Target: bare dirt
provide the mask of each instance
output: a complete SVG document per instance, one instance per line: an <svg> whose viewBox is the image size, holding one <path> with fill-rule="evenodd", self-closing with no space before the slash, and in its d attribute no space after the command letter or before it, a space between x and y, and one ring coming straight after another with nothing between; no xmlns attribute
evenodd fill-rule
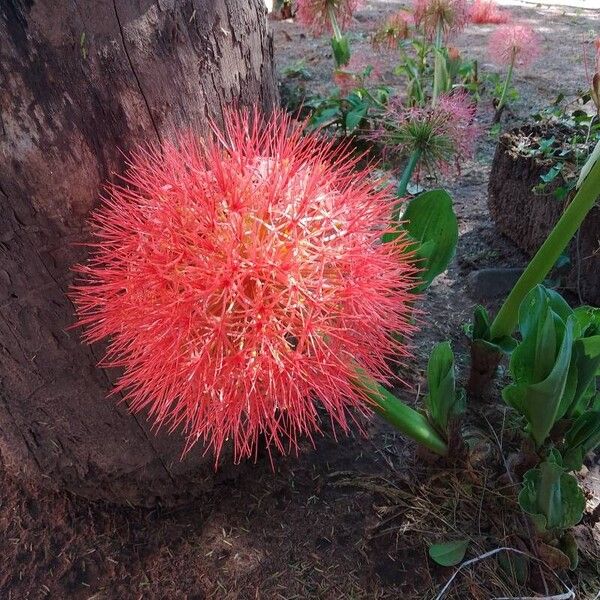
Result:
<svg viewBox="0 0 600 600"><path fill-rule="evenodd" d="M312 449L308 444L298 457L277 458L274 471L266 457L242 470L235 480L222 480L212 493L178 510L148 510L94 503L66 494L39 492L0 473L0 598L14 600L43 598L104 599L252 599L433 598L454 571L435 566L427 557L428 542L470 537L467 559L506 544L528 551L528 547L514 534L526 531L510 499L500 497L487 479L486 460L499 452L485 419L501 423L501 445L511 442L512 426L500 405L486 409L472 427L488 434L480 445L481 467L441 469L426 456L415 456L415 447L377 419L367 426L367 437L356 435L335 440L328 430ZM461 326L468 321L476 301L467 293L467 275L480 268L523 265L525 258L493 228L486 206L486 185L496 139L484 135L475 160L464 166L461 178L450 183L460 223L460 240L457 256L449 271L435 282L423 300L424 328L414 347L414 359L402 375L414 387L398 391L406 399L414 398L422 381L428 354L434 342L449 338L453 343L465 378L467 345ZM515 83L522 94L502 123L505 129L552 101L559 91L570 93L585 86L584 45L600 27L599 13L559 7L517 5L509 7L515 16L532 24L543 35L543 57L532 69L517 73ZM272 21L278 70L302 57L313 73L315 89L326 89L330 75L331 57L327 40L315 39L294 22ZM513 577L503 575L494 557L460 573L446 597L483 598L531 593ZM595 598L600 588L600 530L580 526L581 567L577 574L559 574L567 586L577 588L578 598ZM369 48L369 35L384 17L402 5L398 2L370 0L358 13L353 29L353 47ZM491 69L485 58L485 43L492 26L470 26L454 42L467 56L480 58L482 71ZM532 586L547 595L565 591L552 572L533 564ZM590 511L598 504L600 468L591 462L584 483L590 497ZM490 99L483 98L477 119L486 127L492 122ZM391 74L393 58L389 59L388 83L398 85Z"/></svg>

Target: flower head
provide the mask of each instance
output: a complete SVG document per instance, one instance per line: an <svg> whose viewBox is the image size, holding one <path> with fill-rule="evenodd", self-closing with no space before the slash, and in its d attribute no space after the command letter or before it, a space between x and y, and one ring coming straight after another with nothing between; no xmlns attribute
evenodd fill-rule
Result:
<svg viewBox="0 0 600 600"><path fill-rule="evenodd" d="M514 62L515 65L523 66L527 66L534 62L540 53L538 36L529 26L518 24L508 24L499 27L492 33L489 39L488 49L491 58L498 64L509 65Z"/></svg>
<svg viewBox="0 0 600 600"><path fill-rule="evenodd" d="M467 22L469 9L466 0L415 0L414 9L414 15L415 23L420 26L428 37L434 38L439 30L446 36L458 32L463 29Z"/></svg>
<svg viewBox="0 0 600 600"><path fill-rule="evenodd" d="M405 107L398 98L392 98L379 127L373 132L372 137L397 154L410 155L416 150L420 153L419 163L431 176L440 173L448 174L453 170L460 172L461 164L466 160L472 157L479 132L479 128L474 122L476 108L466 92L441 95L435 107Z"/></svg>
<svg viewBox="0 0 600 600"><path fill-rule="evenodd" d="M410 33L410 28L413 21L412 16L408 13L404 11L398 11L388 18L382 27L377 30L373 36L372 44L375 49L379 50L383 49L396 50L401 42L409 37Z"/></svg>
<svg viewBox="0 0 600 600"><path fill-rule="evenodd" d="M494 0L475 0L470 8L469 19L472 23L479 24L504 24L510 21L511 17L509 12L498 8Z"/></svg>
<svg viewBox="0 0 600 600"><path fill-rule="evenodd" d="M411 333L410 304L416 273L406 242L382 245L379 240L388 223L393 198L389 189L374 182L369 169L357 170L357 158L315 134L303 137L304 123L295 124L280 111L269 121L234 112L225 117L225 130L215 140L198 142L189 136L134 155L123 186L113 186L91 222L95 237L91 259L76 268L81 277L71 292L87 343L109 338L108 352L102 364L124 369L115 390L124 393L132 411L148 410L156 425L183 426L190 447L200 438L219 455L226 440L232 440L237 460L255 453L259 435L282 452L296 449L298 437L319 431L318 401L341 429L348 429L348 408L369 413L369 401L353 384L356 366L382 381L390 375L389 359L406 356L408 350L394 339L393 332Z"/></svg>
<svg viewBox="0 0 600 600"><path fill-rule="evenodd" d="M326 31L332 31L331 13L332 13L341 27L346 28L354 13L361 4L361 0L297 0L297 4L296 17L298 21L311 29L316 34L320 34Z"/></svg>

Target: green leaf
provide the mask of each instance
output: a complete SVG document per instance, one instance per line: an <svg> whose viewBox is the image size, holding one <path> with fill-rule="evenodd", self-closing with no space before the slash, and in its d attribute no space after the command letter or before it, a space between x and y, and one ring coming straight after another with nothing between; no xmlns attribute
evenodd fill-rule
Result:
<svg viewBox="0 0 600 600"><path fill-rule="evenodd" d="M567 302L556 292L541 285L536 285L524 298L519 308L519 328L523 338L529 336L539 320L542 311L548 306L564 321L571 315L574 314Z"/></svg>
<svg viewBox="0 0 600 600"><path fill-rule="evenodd" d="M436 345L432 351L429 359L427 372L428 388L428 393L425 400L430 418L434 426L443 433L447 433L448 425L451 419L464 411L464 395L456 392L455 377L454 355L449 342L445 341Z"/></svg>
<svg viewBox="0 0 600 600"><path fill-rule="evenodd" d="M600 308L583 306L578 308L573 312L575 321L575 331L576 339L573 346L569 377L569 386L562 401L564 413L572 417L577 417L585 412L588 399L596 388L596 378L600 369Z"/></svg>
<svg viewBox="0 0 600 600"><path fill-rule="evenodd" d="M310 123L313 128L318 128L327 126L339 121L342 116L342 113L339 107L335 107L327 108L321 110L315 111L311 119Z"/></svg>
<svg viewBox="0 0 600 600"><path fill-rule="evenodd" d="M505 401L523 415L528 422L532 437L538 446L544 442L554 424L564 413L564 405L561 401L569 380L575 322L570 308L559 295L537 285L524 299L519 310L519 321L523 340L512 353L509 365L509 370L514 382L503 389L502 395Z"/></svg>
<svg viewBox="0 0 600 600"><path fill-rule="evenodd" d="M455 253L458 236L458 223L454 212L452 198L445 190L437 189L422 193L409 202L402 218L403 222L401 226L418 245L417 250L417 256L422 259L418 265L424 270L419 274L423 284L418 286L417 291L424 291L439 274L446 270Z"/></svg>
<svg viewBox="0 0 600 600"><path fill-rule="evenodd" d="M539 467L526 472L523 479L523 486L519 494L518 499L521 508L531 516L538 530L542 533L548 531L559 532L575 525L581 520L585 506L585 498L575 477L565 472L560 455L556 450L552 450L548 458Z"/></svg>
<svg viewBox="0 0 600 600"><path fill-rule="evenodd" d="M446 567L453 566L461 562L464 557L469 544L469 540L458 540L448 542L433 544L429 547L428 553L432 560L438 564Z"/></svg>
<svg viewBox="0 0 600 600"><path fill-rule="evenodd" d="M349 133L353 132L360 124L366 115L369 107L369 103L363 102L355 108L347 113L346 117L345 122L346 131Z"/></svg>
<svg viewBox="0 0 600 600"><path fill-rule="evenodd" d="M380 384L374 380L361 368L357 366L354 382L358 389L366 395L371 401L375 410L397 429L432 451L443 456L449 452L446 443L424 415L407 405L388 391Z"/></svg>
<svg viewBox="0 0 600 600"><path fill-rule="evenodd" d="M581 469L585 456L600 444L600 411L596 410L591 410L584 413L577 418L565 435L563 452L564 458L564 466L569 470L577 470Z"/></svg>
<svg viewBox="0 0 600 600"><path fill-rule="evenodd" d="M336 39L335 37L331 39L331 44L334 56L335 62L338 67L348 64L351 55L350 52L350 48L348 40L345 36L340 37L342 38Z"/></svg>

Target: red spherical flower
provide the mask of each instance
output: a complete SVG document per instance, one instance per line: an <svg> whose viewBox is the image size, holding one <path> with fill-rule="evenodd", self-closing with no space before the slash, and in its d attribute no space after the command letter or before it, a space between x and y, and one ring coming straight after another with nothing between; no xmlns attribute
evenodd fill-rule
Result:
<svg viewBox="0 0 600 600"><path fill-rule="evenodd" d="M453 172L460 173L461 165L473 156L476 142L481 130L475 122L476 106L465 91L459 91L451 94L441 95L434 107L429 105L422 107L406 107L398 97L392 98L378 126L370 135L374 140L382 144L387 152L391 151L395 155L410 156L415 150L419 152L419 170L424 169L431 177L440 174L449 175Z"/></svg>
<svg viewBox="0 0 600 600"><path fill-rule="evenodd" d="M91 222L95 239L88 262L75 268L82 277L71 292L87 342L110 339L103 365L124 369L117 385L134 413L146 408L156 424L184 428L188 448L201 439L218 457L226 441L232 439L236 460L253 455L260 435L282 453L297 448L298 437L320 431L319 402L333 423L347 431L349 408L368 414L370 402L353 384L357 366L382 382L391 375L388 360L408 355L406 348L397 342L393 332L412 333L410 301L416 275L406 240L394 245L379 242L388 225L393 198L388 188L375 181L369 168L360 170L349 152L317 135L303 136L304 123L295 123L279 111L267 122L255 115L232 113L225 118L225 129L213 140L196 141L191 135L150 150L140 150L133 157L123 185L113 186Z"/></svg>
<svg viewBox="0 0 600 600"><path fill-rule="evenodd" d="M415 0L414 7L414 15L415 23L422 28L425 34L431 39L435 38L439 29L446 37L462 30L468 21L469 10L468 5L466 0Z"/></svg>
<svg viewBox="0 0 600 600"><path fill-rule="evenodd" d="M331 15L333 14L341 27L344 28L349 24L355 11L359 8L362 0L297 0L296 18L301 23L308 27L316 34L320 34L326 31L332 32L332 23Z"/></svg>
<svg viewBox="0 0 600 600"><path fill-rule="evenodd" d="M520 24L509 24L497 28L491 35L489 39L488 48L490 56L494 62L504 65L509 65L514 62L514 65L527 66L534 62L539 54L539 39L537 34L530 27Z"/></svg>

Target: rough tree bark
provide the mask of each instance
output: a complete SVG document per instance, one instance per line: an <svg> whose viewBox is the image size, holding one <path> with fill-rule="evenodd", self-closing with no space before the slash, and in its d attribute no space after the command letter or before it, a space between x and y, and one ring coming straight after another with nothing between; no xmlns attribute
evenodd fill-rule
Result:
<svg viewBox="0 0 600 600"><path fill-rule="evenodd" d="M71 281L70 266L84 258L87 249L77 243L87 241L86 217L97 202L101 184L123 170L124 154L138 143L163 139L178 128L192 127L203 133L209 116L218 120L229 104L258 105L267 111L275 105L276 93L272 67L272 41L267 32L264 0L1 0L0 13L0 456L5 468L26 478L95 498L142 504L173 501L211 486L214 479L212 459L197 448L180 462L181 436L152 433L143 417L134 418L121 403L106 397L116 374L96 368L103 349L82 346L78 332L68 329L73 322L73 308L65 294Z"/></svg>

